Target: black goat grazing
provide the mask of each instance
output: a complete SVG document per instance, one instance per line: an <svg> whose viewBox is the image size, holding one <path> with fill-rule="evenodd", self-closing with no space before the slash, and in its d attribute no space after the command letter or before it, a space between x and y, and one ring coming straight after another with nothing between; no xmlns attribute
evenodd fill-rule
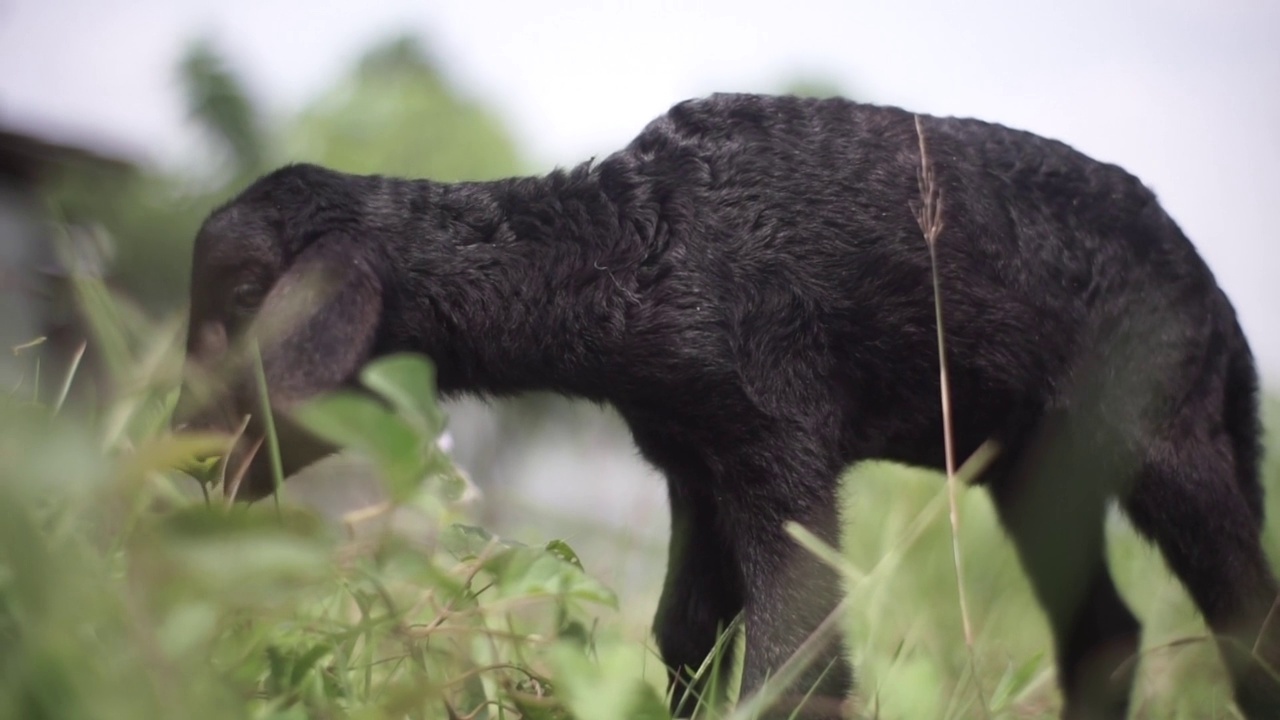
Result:
<svg viewBox="0 0 1280 720"><path fill-rule="evenodd" d="M287 166L262 178L206 221L195 244L189 358L194 365L226 366L239 337L258 337L273 406L284 416L299 401L349 382L363 363L386 352L419 351L434 359L442 392L500 395L543 389L612 404L626 420L640 451L668 477L673 530L668 573L654 629L679 702L721 629L745 613L744 693L759 688L835 607L842 590L835 574L790 540L783 523L797 521L831 544L839 542L838 478L852 462L879 457L937 469L944 462L931 259L919 225L921 146L911 113L836 99L719 95L674 106L619 153L544 177L452 184L344 174L308 165ZM992 438L1003 450L983 476L1052 626L1068 718L1125 716L1140 628L1113 585L1104 558L1104 512L1113 498L1161 550L1221 640L1240 706L1251 719L1280 717L1280 701L1261 660L1280 661L1274 640L1255 647L1277 590L1259 539L1263 516L1255 368L1232 307L1186 237L1136 178L1051 140L970 119L922 118L946 226L936 246L959 458ZM852 687L852 672L836 641L829 638L787 699L807 717L837 718ZM229 428L260 407L253 382L241 380L193 417L195 426ZM287 424L282 439L286 475L317 459L329 449ZM264 453L251 460L244 489L261 494L272 486ZM261 431L253 424L230 461L243 460ZM302 308L306 317L271 323Z"/></svg>

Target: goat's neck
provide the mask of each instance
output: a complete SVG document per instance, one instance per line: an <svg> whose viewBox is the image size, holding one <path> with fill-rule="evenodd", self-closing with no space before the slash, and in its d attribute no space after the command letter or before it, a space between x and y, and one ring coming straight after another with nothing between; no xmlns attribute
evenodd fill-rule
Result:
<svg viewBox="0 0 1280 720"><path fill-rule="evenodd" d="M413 241L394 256L392 272L408 278L399 295L398 321L391 331L393 348L423 351L435 359L442 391L504 394L543 389L605 399L610 390L601 384L607 370L621 359L631 305L637 302L635 272L648 247L642 225L602 185L598 171L585 167L544 177L449 185L414 184L417 190L433 197L411 221Z"/></svg>

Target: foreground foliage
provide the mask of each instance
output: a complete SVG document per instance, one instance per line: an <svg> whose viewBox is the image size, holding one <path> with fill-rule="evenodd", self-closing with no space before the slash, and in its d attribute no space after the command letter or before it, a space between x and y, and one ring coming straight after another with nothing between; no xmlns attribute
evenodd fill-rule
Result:
<svg viewBox="0 0 1280 720"><path fill-rule="evenodd" d="M79 411L66 404L66 391L40 398L24 383L0 401L0 718L299 718L555 718L593 720L669 717L661 692L666 675L644 631L652 598L616 599L560 540L524 545L467 525L455 503L466 485L435 442L446 421L434 399L430 364L418 357L394 356L367 367L361 378L368 394L337 393L307 406L303 421L368 461L384 481L386 502L333 519L273 499L232 507L221 498L220 479L192 459L224 447L225 438L170 434L167 423L176 398L178 326L152 324L101 286L85 280L78 291L117 392ZM851 595L845 622L860 675L860 715L886 718L1053 717L1057 708L1048 631L982 491L964 493L966 580L977 636L972 659L962 643L943 486L934 474L868 464L850 473L845 551L829 558L844 570ZM1111 561L1125 596L1147 625L1135 716L1147 718L1233 717L1229 689L1201 621L1156 554L1117 516ZM1280 511L1275 456L1266 468L1272 518ZM1274 557L1280 557L1280 537L1273 522L1266 539ZM177 465L206 480L203 487Z"/></svg>
<svg viewBox="0 0 1280 720"><path fill-rule="evenodd" d="M622 717L626 706L591 710L595 687L549 681L565 665L585 680L584 663L598 651L595 623L617 605L612 592L585 573L573 550L560 540L529 547L459 523L452 506L464 483L435 442L443 426L428 362L408 357L389 358L367 368L363 380L385 403L356 394L333 395L308 407L305 419L318 431L364 452L387 483L387 502L335 520L279 502L228 505L214 476L203 492L176 464L203 474L191 459L221 449L226 438L169 434L168 419L174 404L172 333L158 335L119 320L129 313L98 288L91 299L122 390L100 415L87 418L16 390L0 407L0 714L14 718L327 718L560 717L583 702L581 717ZM656 690L636 676L622 686L641 703L661 707Z"/></svg>

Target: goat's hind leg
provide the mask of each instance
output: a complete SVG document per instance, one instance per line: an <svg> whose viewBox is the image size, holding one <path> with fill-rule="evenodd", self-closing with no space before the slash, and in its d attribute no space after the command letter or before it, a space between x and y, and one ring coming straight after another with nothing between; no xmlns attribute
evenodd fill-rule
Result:
<svg viewBox="0 0 1280 720"><path fill-rule="evenodd" d="M1099 461L1099 454L1088 452L1092 440L1081 419L1062 413L1048 417L1016 455L998 462L988 479L1000 520L1010 535L1039 602L1046 612L1054 639L1060 685L1064 695L1064 719L1103 718L1121 720L1127 715L1135 667L1130 661L1138 649L1140 625L1118 593L1106 564L1104 523L1108 503L1127 483L1133 468Z"/></svg>
<svg viewBox="0 0 1280 720"><path fill-rule="evenodd" d="M810 647L807 667L789 684L779 701L766 711L762 717L813 720L835 720L849 713L849 698L853 689L853 672L838 634L820 630L831 613L835 612L844 593L838 574L790 538L783 528L784 520L793 520L832 547L839 547L839 519L833 479L830 493L814 498L809 507L791 507L773 514L766 509L738 515L742 529L737 546L748 594L745 610L746 638L742 682L743 697L750 696L806 646ZM782 506L781 500L770 505Z"/></svg>
<svg viewBox="0 0 1280 720"><path fill-rule="evenodd" d="M1259 658L1251 654L1276 597L1277 586L1261 545L1259 520L1250 509L1240 484L1254 479L1238 479L1225 434L1213 434L1195 418L1176 426L1170 437L1152 445L1135 487L1124 505L1136 528L1158 545L1171 568L1185 585L1215 635L1235 687L1238 706L1249 719L1280 718L1280 687L1259 659L1280 670L1280 644L1272 637L1259 646Z"/></svg>
<svg viewBox="0 0 1280 720"><path fill-rule="evenodd" d="M749 699L768 684L780 694L760 716L771 719L835 720L849 716L854 682L852 666L845 655L841 637L830 623L845 593L838 573L793 539L784 528L788 520L797 523L831 547L840 547L839 478L840 463L806 438L770 427L764 442L735 457L732 478L736 487L721 507L725 527L730 530L745 589L745 644L740 697ZM776 676L788 666L797 673L789 678ZM799 653L800 665L791 666Z"/></svg>

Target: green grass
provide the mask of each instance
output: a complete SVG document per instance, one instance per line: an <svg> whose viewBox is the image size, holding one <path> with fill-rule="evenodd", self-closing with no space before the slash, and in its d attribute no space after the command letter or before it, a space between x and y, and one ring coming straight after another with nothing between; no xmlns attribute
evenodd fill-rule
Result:
<svg viewBox="0 0 1280 720"><path fill-rule="evenodd" d="M848 621L853 657L860 671L861 700L868 715L890 718L982 718L981 697L986 699L991 717L1014 718L1056 717L1060 699L1055 685L1049 631L1010 545L999 527L986 492L970 488L962 496L963 529L960 543L967 573L966 588L974 629L978 692L964 643L952 558L945 492L936 474L870 463L853 472L847 482L846 558L867 577L852 586L852 610ZM1137 535L1118 514L1108 529L1111 567L1125 599L1144 622L1144 655L1134 701L1133 718L1234 718L1228 686L1204 626L1185 593L1166 568L1158 552ZM1201 641L1157 649L1189 636ZM1280 557L1274 542L1269 543L1272 557ZM1275 486L1274 467L1268 479Z"/></svg>
<svg viewBox="0 0 1280 720"><path fill-rule="evenodd" d="M597 580L608 568L582 568L571 548L553 539L503 540L469 525L453 503L461 488L457 474L433 441L445 422L433 398L430 365L419 359L397 356L366 368L361 381L386 404L355 395L335 395L311 405L303 417L314 429L372 459L386 481L390 503L363 517L333 523L287 504L226 507L212 486L203 493L176 467L221 445L222 438L168 434L179 363L175 326L150 324L98 285L81 291L118 391L91 413L76 413L19 388L0 401L0 718L142 720L149 718L574 718L579 719L666 718L662 669L644 625L654 598L617 598ZM862 715L883 718L1053 717L1058 704L1046 624L982 490L965 490L960 497L965 588L975 635L972 661L966 648L958 604L946 487L936 474L870 463L852 471L846 484L847 525L843 558L850 571L849 647L859 672ZM1233 718L1227 686L1201 621L1155 552L1118 518L1110 527L1112 565L1124 595L1147 625L1134 716L1148 718ZM1280 511L1280 471L1274 458L1266 468L1272 518ZM407 536L378 521L392 512L413 517L421 532ZM1265 535L1272 557L1280 557L1280 532Z"/></svg>
<svg viewBox="0 0 1280 720"><path fill-rule="evenodd" d="M459 477L434 442L444 420L433 400L431 371L426 361L398 356L369 366L362 379L395 410L357 395L334 395L307 408L306 419L317 430L373 458L387 482L391 502L379 512L334 523L289 505L226 506L215 486L202 493L177 467L223 447L225 438L167 433L176 379L175 334L160 335L98 285L81 292L110 351L117 393L95 413L64 414L21 389L0 402L0 718L340 718L557 717L591 699L590 687L550 680L572 666L572 677L587 679L586 658L611 658L617 601L612 592L583 571L572 549L558 541L523 546L460 523L451 503L463 489ZM630 674L610 676L614 687L633 687L636 702L662 704L653 686ZM391 512L412 517L427 532L407 536L378 521ZM595 710L594 717L618 716L616 706Z"/></svg>

